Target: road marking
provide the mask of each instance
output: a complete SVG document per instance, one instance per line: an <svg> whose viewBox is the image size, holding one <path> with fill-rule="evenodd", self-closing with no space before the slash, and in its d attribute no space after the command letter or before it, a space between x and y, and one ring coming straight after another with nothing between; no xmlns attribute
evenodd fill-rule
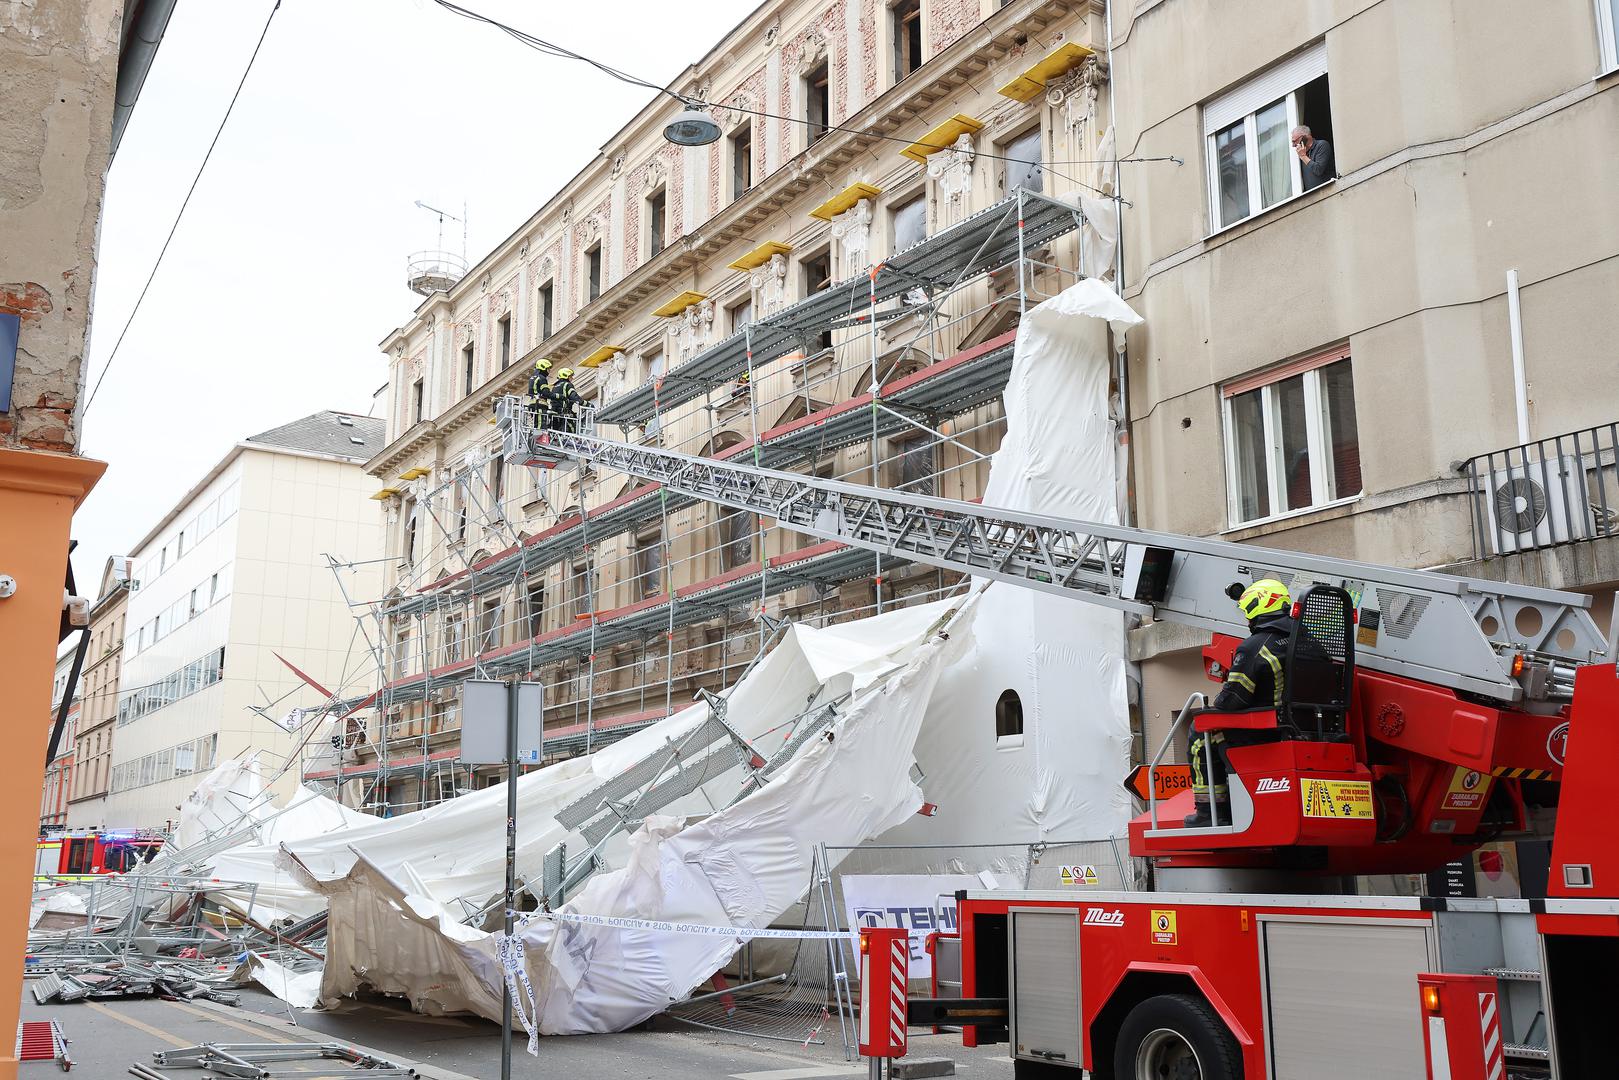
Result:
<svg viewBox="0 0 1619 1080"><path fill-rule="evenodd" d="M309 1042L305 1039L292 1039L277 1031L267 1030L264 1026L233 1020L182 1002L165 1002L170 1006L205 1020L228 1026L266 1041L280 1043Z"/></svg>
<svg viewBox="0 0 1619 1080"><path fill-rule="evenodd" d="M840 1064L828 1064L818 1066L759 1071L735 1074L730 1074L730 1080L811 1080L811 1078L863 1074L869 1070L863 1066Z"/></svg>
<svg viewBox="0 0 1619 1080"><path fill-rule="evenodd" d="M99 1002L89 1001L84 1003L90 1008L156 1038L162 1039L178 1049L197 1044L189 1040L182 1039L170 1033L125 1015Z"/></svg>

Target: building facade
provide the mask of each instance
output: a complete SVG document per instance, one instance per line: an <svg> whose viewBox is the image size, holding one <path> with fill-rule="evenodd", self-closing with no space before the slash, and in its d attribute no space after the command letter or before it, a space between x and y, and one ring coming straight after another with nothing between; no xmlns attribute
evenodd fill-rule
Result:
<svg viewBox="0 0 1619 1080"><path fill-rule="evenodd" d="M360 464L383 442L380 421L324 411L240 441L131 551L132 580L124 623L122 675L113 722L114 734L104 824L113 828L162 828L178 820L180 805L201 774L220 759L257 753L271 792L288 794L297 784L296 755L306 735L292 709L320 701L288 664L328 687L348 686L356 669L368 678L342 588L376 589L380 530ZM332 570L322 555L343 550L360 565Z"/></svg>
<svg viewBox="0 0 1619 1080"><path fill-rule="evenodd" d="M1608 623L1618 568L1613 395L1593 391L1613 368L1612 302L1619 293L1619 220L1603 163L1619 156L1619 115L1613 9L1605 0L1559 0L1534 7L1413 0L1302 5L1282 1L1245 4L1243 16L1186 0L1115 4L1118 144L1141 156L1178 155L1181 168L1125 167L1124 296L1146 319L1127 344L1134 502L1142 526L1403 566L1430 568L1591 592L1598 621ZM1202 677L1198 640L1163 624L1135 632L1131 652L1142 662L1150 746ZM1332 169L1314 179L1292 141L1302 126L1332 147ZM1527 52L1534 59L1506 76L1498 58ZM1512 628L1532 648L1538 627ZM1515 350L1526 374L1520 390L1514 379Z"/></svg>
<svg viewBox="0 0 1619 1080"><path fill-rule="evenodd" d="M70 794L75 777L75 732L78 724L82 700L77 688L73 687L66 718L54 755L46 766L40 804L39 827L41 833L58 832L67 826ZM69 685L75 651L70 647L57 661L52 687L52 706L46 724L47 734L54 732L63 701L70 692Z"/></svg>
<svg viewBox="0 0 1619 1080"><path fill-rule="evenodd" d="M381 343L389 365L388 446L368 463L387 517L387 600L375 608L389 687L350 733L345 762L312 778L344 783L347 797L380 812L417 808L484 780L455 773L458 680L524 653L524 672L547 683L547 736L560 754L582 750L685 705L697 690L729 684L755 654L773 618L840 619L941 595L956 582L933 570L854 558L767 522L701 505L660 506L636 480L574 469L507 469L490 458L492 401L522 388L539 356L579 371L579 388L623 436L697 454L736 453L769 437L773 463L965 499L979 496L1002 425L997 389L967 386L983 357L1005 361L1021 304L1071 283L1082 253L1076 197L1110 181L1095 154L1105 123L1102 5L974 0L764 4L672 85L678 92L712 103L724 137L707 147L675 147L662 134L679 103L656 103L613 136L600 156L460 280L412 279L426 301ZM900 253L939 245L940 273L907 301L884 299L880 327L833 317L801 334L801 347L722 372L680 395L654 389L725 350L728 341ZM1050 198L1069 225L1029 251L1026 275L1004 258L986 272L967 250L947 251L954 226L1016 250L1018 189ZM871 406L853 404L875 382L884 394L930 393L929 404L870 421ZM867 418L862 436L817 444L812 432L860 407Z"/></svg>
<svg viewBox="0 0 1619 1080"><path fill-rule="evenodd" d="M122 664L126 610L129 593L130 559L119 556L109 559L101 578L98 598L91 610L89 627L90 643L81 679L81 707L75 742L75 771L67 817L69 828L98 829L106 824L104 815L110 784L113 739Z"/></svg>

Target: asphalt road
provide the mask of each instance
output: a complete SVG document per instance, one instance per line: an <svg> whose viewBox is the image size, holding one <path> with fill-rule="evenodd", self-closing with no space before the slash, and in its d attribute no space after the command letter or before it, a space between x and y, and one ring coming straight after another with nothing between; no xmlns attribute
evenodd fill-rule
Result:
<svg viewBox="0 0 1619 1080"><path fill-rule="evenodd" d="M23 1020L55 1018L64 1025L77 1075L99 1080L120 1077L135 1060L150 1064L152 1051L201 1043L343 1041L419 1069L432 1080L499 1077L499 1027L476 1018L419 1016L386 999L347 1002L333 1012L303 1011L290 1020L286 1005L258 990L245 990L241 1008L145 999L36 1005L25 989ZM577 1080L600 1077L633 1080L791 1080L868 1075L865 1062L846 1063L835 1033L831 1045L806 1047L696 1029L660 1017L647 1028L619 1034L542 1039L538 1057L529 1057L520 1031L514 1045L513 1077ZM956 1036L913 1033L911 1055L953 1058L960 1075L992 1080L1010 1080L1013 1071L1004 1046L966 1051ZM203 1080L200 1070L164 1069L178 1080ZM25 1065L28 1075L44 1076L49 1064ZM285 1076L324 1074L285 1065Z"/></svg>

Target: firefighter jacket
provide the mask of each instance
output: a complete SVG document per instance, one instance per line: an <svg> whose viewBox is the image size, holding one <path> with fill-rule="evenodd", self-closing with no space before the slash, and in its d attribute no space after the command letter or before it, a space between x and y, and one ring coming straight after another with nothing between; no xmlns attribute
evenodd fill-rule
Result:
<svg viewBox="0 0 1619 1080"><path fill-rule="evenodd" d="M561 415L571 416L578 405L582 404L582 399L570 379L560 379L549 386L549 410Z"/></svg>
<svg viewBox="0 0 1619 1080"><path fill-rule="evenodd" d="M1287 645L1294 626L1294 620L1282 611L1251 620L1250 635L1238 647L1222 688L1211 705L1212 711L1231 712L1268 708L1281 708L1284 688L1284 663Z"/></svg>

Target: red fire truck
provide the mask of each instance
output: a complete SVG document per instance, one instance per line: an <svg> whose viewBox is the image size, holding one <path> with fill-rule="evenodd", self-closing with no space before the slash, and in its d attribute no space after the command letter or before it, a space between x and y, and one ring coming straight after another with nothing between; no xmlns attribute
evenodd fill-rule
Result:
<svg viewBox="0 0 1619 1080"><path fill-rule="evenodd" d="M1251 713L1217 713L1195 694L1148 765L1155 770L1199 730L1212 768L1216 734L1228 742L1230 805L1205 827L1187 827L1190 790L1157 802L1158 783L1144 783L1150 804L1129 828L1131 853L1151 865L1151 891L1109 891L1078 884L1057 891L969 892L958 895L958 938L936 940L936 969L959 967L960 997L909 1001L913 1023L961 1023L968 1043L1007 1041L1018 1080L1090 1076L1126 1080L1358 1080L1368 1077L1492 1080L1533 1075L1580 1079L1619 1076L1619 1052L1606 1025L1619 1002L1619 832L1607 820L1619 751L1619 648L1592 620L1588 596L968 504L598 438L588 411L576 430L536 432L516 397L500 407L502 454L514 465L575 458L640 477L678 494L773 518L779 526L905 559L1207 631L1206 671L1220 681L1246 628L1231 592L1263 578L1282 579L1296 601L1281 705ZM1505 837L1551 838L1547 897L1479 900L1362 893L1374 876L1422 874Z"/></svg>
<svg viewBox="0 0 1619 1080"><path fill-rule="evenodd" d="M159 834L130 831L100 831L78 830L42 836L37 841L36 880L82 877L122 873L154 857L161 848L165 839Z"/></svg>

